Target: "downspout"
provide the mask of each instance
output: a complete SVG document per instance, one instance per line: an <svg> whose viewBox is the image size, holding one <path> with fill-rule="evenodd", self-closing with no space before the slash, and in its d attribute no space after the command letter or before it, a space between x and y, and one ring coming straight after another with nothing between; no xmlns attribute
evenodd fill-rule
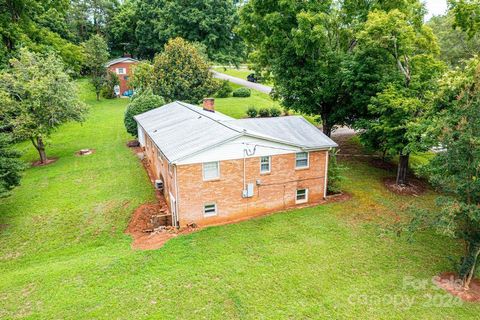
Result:
<svg viewBox="0 0 480 320"><path fill-rule="evenodd" d="M331 150L331 147L330 149L326 151L325 167L325 171L324 176L325 176L324 183L324 199L326 199L327 195L328 177L328 166L329 154L329 150Z"/></svg>
<svg viewBox="0 0 480 320"><path fill-rule="evenodd" d="M176 221L173 222L175 227L179 227L179 201L178 192L177 173L177 165L174 165L174 171L175 189L176 198L175 205L176 217Z"/></svg>

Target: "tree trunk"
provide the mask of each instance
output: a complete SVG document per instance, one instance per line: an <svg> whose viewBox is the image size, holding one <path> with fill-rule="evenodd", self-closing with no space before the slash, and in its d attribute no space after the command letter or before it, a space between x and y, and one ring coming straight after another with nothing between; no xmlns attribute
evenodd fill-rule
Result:
<svg viewBox="0 0 480 320"><path fill-rule="evenodd" d="M331 136L332 130L332 126L329 122L328 124L328 118L326 114L322 114L321 116L322 122L322 129L323 133L329 137Z"/></svg>
<svg viewBox="0 0 480 320"><path fill-rule="evenodd" d="M34 146L37 150L39 154L41 163L44 164L47 162L47 158L45 150L45 145L42 138L41 137L37 137L35 138L31 138L31 140Z"/></svg>
<svg viewBox="0 0 480 320"><path fill-rule="evenodd" d="M96 100L99 101L100 101L100 92L96 92Z"/></svg>
<svg viewBox="0 0 480 320"><path fill-rule="evenodd" d="M460 275L462 279L464 288L465 290L469 290L470 283L473 278L475 274L477 265L478 257L480 254L480 245L473 243L469 243L467 251L461 269Z"/></svg>
<svg viewBox="0 0 480 320"><path fill-rule="evenodd" d="M405 154L400 154L398 166L396 184L399 185L406 185L408 182L407 177L408 173L409 157L409 153Z"/></svg>

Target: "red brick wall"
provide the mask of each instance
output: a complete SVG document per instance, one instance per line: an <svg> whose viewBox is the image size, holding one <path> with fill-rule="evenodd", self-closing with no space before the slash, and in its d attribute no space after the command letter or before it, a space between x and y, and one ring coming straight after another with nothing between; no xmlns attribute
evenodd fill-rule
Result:
<svg viewBox="0 0 480 320"><path fill-rule="evenodd" d="M123 75L117 74L118 78L119 76L120 84L120 93L122 96L124 92L130 89L129 84L129 80L125 80L125 76L126 77L130 78L132 74L132 67L136 64L134 63L119 63L112 65L107 69L110 71L116 74L116 69L119 68L125 68L127 73Z"/></svg>
<svg viewBox="0 0 480 320"><path fill-rule="evenodd" d="M316 204L324 198L325 165L327 151L310 152L309 159L309 169L295 170L295 154L278 155L272 156L271 165L271 174L260 174L260 157L246 159L246 183L254 183L254 196L250 198L242 198L243 182L243 159L224 161L220 161L220 179L213 181L203 181L202 164L182 165L178 166L177 171L178 186L179 192L178 198L180 226L193 222L202 225L214 224L242 219L297 206L295 202L296 189L309 188L308 204ZM203 211L204 203L216 202L218 215L211 217L203 217ZM261 185L256 185L257 178L261 181Z"/></svg>
<svg viewBox="0 0 480 320"><path fill-rule="evenodd" d="M145 154L150 163L151 167L156 179L160 179L164 181L164 195L167 201L167 203L170 207L170 193L175 197L176 194L175 189L175 183L173 171L171 175L168 166L168 162L158 150L158 149L149 136L145 134Z"/></svg>

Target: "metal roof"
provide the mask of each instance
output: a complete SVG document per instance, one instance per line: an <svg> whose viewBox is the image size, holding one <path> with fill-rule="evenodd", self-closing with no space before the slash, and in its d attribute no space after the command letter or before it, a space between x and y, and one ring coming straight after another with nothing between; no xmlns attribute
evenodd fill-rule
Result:
<svg viewBox="0 0 480 320"><path fill-rule="evenodd" d="M336 147L336 143L323 134L319 129L307 122L304 118L299 116L272 118L244 119L237 120L218 112L205 111L203 108L182 102L176 101L133 117L146 132L170 162L176 161L244 135L255 137L307 149L318 149Z"/></svg>
<svg viewBox="0 0 480 320"><path fill-rule="evenodd" d="M118 58L108 61L105 65L105 67L110 67L112 65L119 63L126 62L130 62L134 63L139 61L135 59L130 57L120 57L122 58Z"/></svg>
<svg viewBox="0 0 480 320"><path fill-rule="evenodd" d="M281 140L287 141L295 145L310 149L317 149L335 147L339 146L318 128L313 125L301 116L286 116L284 117L260 118L252 118L235 120L234 122L237 126L261 133L265 135L274 137Z"/></svg>

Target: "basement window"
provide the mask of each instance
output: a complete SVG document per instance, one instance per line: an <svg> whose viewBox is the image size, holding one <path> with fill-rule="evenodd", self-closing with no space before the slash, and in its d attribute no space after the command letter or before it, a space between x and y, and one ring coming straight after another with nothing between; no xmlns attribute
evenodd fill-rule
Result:
<svg viewBox="0 0 480 320"><path fill-rule="evenodd" d="M204 205L204 208L203 212L205 217L208 217L217 215L217 207L216 203L209 203Z"/></svg>
<svg viewBox="0 0 480 320"><path fill-rule="evenodd" d="M308 202L308 189L297 189L296 192L296 204L299 204Z"/></svg>
<svg viewBox="0 0 480 320"><path fill-rule="evenodd" d="M209 162L203 163L203 180L206 181L218 179L220 175L219 164L218 160L215 162Z"/></svg>
<svg viewBox="0 0 480 320"><path fill-rule="evenodd" d="M298 152L300 153L296 153L296 163L295 168L297 169L308 168L309 166L309 153L307 152Z"/></svg>

